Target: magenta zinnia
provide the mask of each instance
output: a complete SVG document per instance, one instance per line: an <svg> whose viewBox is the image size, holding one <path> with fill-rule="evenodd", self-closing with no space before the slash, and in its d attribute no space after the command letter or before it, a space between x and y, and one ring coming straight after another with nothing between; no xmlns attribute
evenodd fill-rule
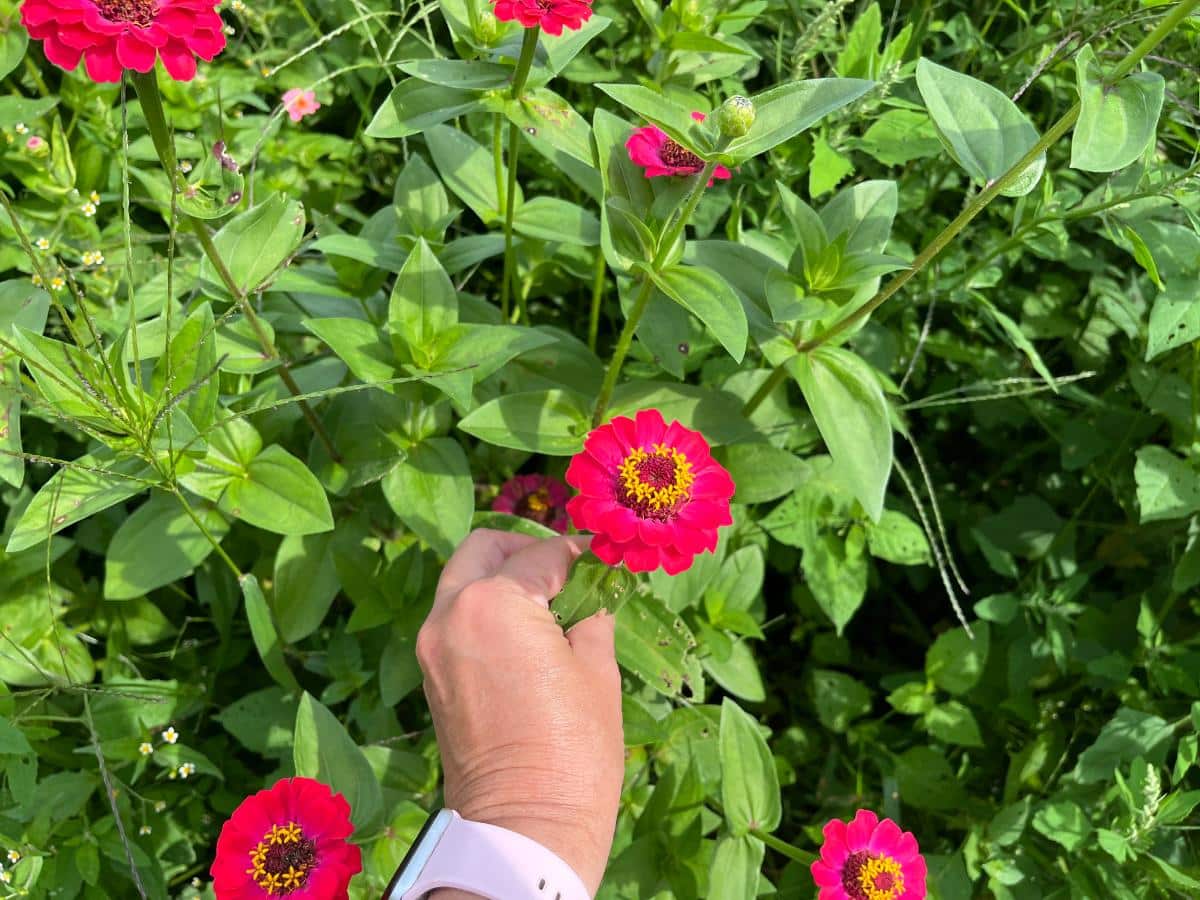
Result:
<svg viewBox="0 0 1200 900"><path fill-rule="evenodd" d="M548 34L559 37L565 29L578 30L592 15L591 0L493 0L495 17L501 21L519 21L524 28L539 27Z"/></svg>
<svg viewBox="0 0 1200 900"><path fill-rule="evenodd" d="M74 70L83 58L88 76L95 82L118 82L126 68L144 73L153 70L156 58L160 58L171 77L180 81L192 80L196 72L196 56L210 61L225 48L226 41L222 21L212 0L23 0L20 19L32 38L43 41L43 49L48 60L64 69Z"/></svg>
<svg viewBox="0 0 1200 900"><path fill-rule="evenodd" d="M634 131L625 144L632 162L644 169L647 178L667 176L689 176L701 172L705 165L704 160L671 138L657 126L649 125ZM725 166L717 166L707 185L712 186L715 179L731 179L731 172ZM703 113L693 112L693 120L703 122L707 118Z"/></svg>
<svg viewBox="0 0 1200 900"><path fill-rule="evenodd" d="M568 524L566 510L569 494L566 486L560 479L540 474L516 475L506 482L493 502L493 511L519 516L539 523L562 534L566 533Z"/></svg>
<svg viewBox="0 0 1200 900"><path fill-rule="evenodd" d="M890 819L880 820L872 811L860 810L848 825L840 820L830 820L823 830L825 838L819 859L812 864L811 873L819 889L818 900L925 900L927 866L920 853L917 841L911 832L904 832Z"/></svg>
<svg viewBox="0 0 1200 900"><path fill-rule="evenodd" d="M221 830L211 871L216 900L246 900L281 896L293 900L347 900L349 880L362 869L360 849L346 841L353 831L347 799L316 780L298 777L280 780L271 789L258 792L241 803Z"/></svg>
<svg viewBox="0 0 1200 900"><path fill-rule="evenodd" d="M575 527L596 533L590 548L600 559L611 565L625 564L634 573L661 568L673 575L688 569L697 553L716 550L719 527L731 524L730 501L735 489L729 473L713 459L704 437L675 421L668 425L656 409L639 411L634 419L620 416L592 431L584 441L584 450L572 459L565 480L581 492L566 505Z"/></svg>

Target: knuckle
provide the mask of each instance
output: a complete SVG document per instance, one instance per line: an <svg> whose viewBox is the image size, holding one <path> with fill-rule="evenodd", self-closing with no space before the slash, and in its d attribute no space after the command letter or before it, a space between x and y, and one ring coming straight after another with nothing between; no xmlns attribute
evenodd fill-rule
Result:
<svg viewBox="0 0 1200 900"><path fill-rule="evenodd" d="M428 672L436 665L441 655L441 641L435 628L426 623L418 632L415 643L415 652L419 665L423 671Z"/></svg>

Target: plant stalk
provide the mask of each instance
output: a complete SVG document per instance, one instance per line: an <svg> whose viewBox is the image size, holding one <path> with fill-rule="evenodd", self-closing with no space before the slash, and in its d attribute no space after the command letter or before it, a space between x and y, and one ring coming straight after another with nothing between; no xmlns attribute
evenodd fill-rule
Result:
<svg viewBox="0 0 1200 900"><path fill-rule="evenodd" d="M592 428L598 427L603 421L617 384L622 366L631 348L636 330L652 296L653 282L647 275L643 280L638 294L627 318L608 366L596 403L592 420ZM696 176L687 200L681 211L660 237L654 259L651 264L655 273L659 273L699 203L716 166L716 162L709 162Z"/></svg>
<svg viewBox="0 0 1200 900"><path fill-rule="evenodd" d="M588 347L594 353L597 347L600 314L604 291L607 269L603 248L597 248L589 318Z"/></svg>
<svg viewBox="0 0 1200 900"><path fill-rule="evenodd" d="M914 260L911 266L893 279L867 302L812 339L795 344L800 353L807 353L821 346L867 317L893 296L940 254L1001 192L1010 186L1037 159L1071 130L1078 118L1081 108L1078 100L1022 158L1000 177L986 186L956 218L946 226ZM1182 0L1159 23L1113 70L1109 80L1115 82L1126 75L1200 5L1200 0ZM743 414L749 416L787 375L781 366L776 368L768 380L744 407Z"/></svg>
<svg viewBox="0 0 1200 900"><path fill-rule="evenodd" d="M501 309L503 317L507 320L510 293L515 291L518 310L518 321L522 324L528 324L528 315L525 296L516 280L516 264L514 238L515 200L517 181L517 167L521 144L520 128L514 123L509 122L508 165L507 182L503 202L505 247L503 277L501 288ZM535 57L540 35L540 27L526 29L520 55L509 94L511 101L519 104Z"/></svg>
<svg viewBox="0 0 1200 900"><path fill-rule="evenodd" d="M278 364L279 377L293 397L300 398L303 393L290 372L287 363L279 353L245 293L238 285L220 254L204 222L187 214L181 215L196 234L203 249L224 285L234 298L253 330L265 357ZM166 171L171 191L175 192L177 184L177 167L176 156L162 103L156 73L152 70L147 73L132 72L131 76L158 156ZM342 459L327 431L306 400L298 399L300 410L332 459L338 463Z"/></svg>
<svg viewBox="0 0 1200 900"><path fill-rule="evenodd" d="M768 847L788 858L804 865L810 865L818 858L816 854L801 849L759 829L751 829L749 834L762 842Z"/></svg>

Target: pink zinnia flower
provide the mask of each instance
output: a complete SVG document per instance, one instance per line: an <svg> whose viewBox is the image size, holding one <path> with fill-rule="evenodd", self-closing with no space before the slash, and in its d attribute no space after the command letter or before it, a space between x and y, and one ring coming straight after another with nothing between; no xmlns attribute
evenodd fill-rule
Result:
<svg viewBox="0 0 1200 900"><path fill-rule="evenodd" d="M668 426L657 409L639 411L634 419L620 416L592 431L584 441L584 450L572 459L565 480L581 492L566 507L577 528L596 533L590 549L609 566L624 563L631 572L651 571L660 567L672 575L688 569L697 553L716 550L719 527L731 524L730 501L735 489L731 475L713 459L704 437L674 421Z"/></svg>
<svg viewBox="0 0 1200 900"><path fill-rule="evenodd" d="M316 100L315 91L305 91L299 88L293 88L283 93L282 102L292 121L297 123L306 116L314 114L322 105Z"/></svg>
<svg viewBox="0 0 1200 900"><path fill-rule="evenodd" d="M591 0L493 0L495 17L501 21L519 21L523 27L528 28L539 26L547 33L554 36L560 36L565 28L577 31L592 15Z"/></svg>
<svg viewBox="0 0 1200 900"><path fill-rule="evenodd" d="M290 897L294 900L347 900L349 880L362 869L360 848L347 842L353 830L350 807L343 794L334 794L328 786L309 778L296 777L278 781L270 790L261 791L243 800L222 828L211 870L216 900L244 900L248 898Z"/></svg>
<svg viewBox="0 0 1200 900"><path fill-rule="evenodd" d="M666 176L688 176L696 174L703 170L705 163L699 156L681 145L656 126L648 125L633 132L626 145L631 161L644 169L647 178ZM715 179L731 179L731 172L725 166L717 166L707 185L712 186ZM693 119L702 122L707 118L702 112L692 112Z"/></svg>
<svg viewBox="0 0 1200 900"><path fill-rule="evenodd" d="M23 0L21 18L31 37L42 41L46 57L53 63L67 70L75 70L82 56L89 77L95 82L119 82L125 68L144 73L153 70L156 58L160 56L168 73L178 81L190 81L196 73L196 55L209 62L224 49L226 42L221 18L214 10L215 0Z"/></svg>
<svg viewBox="0 0 1200 900"><path fill-rule="evenodd" d="M516 475L505 483L492 505L493 511L519 516L537 522L562 534L566 533L568 523L566 509L569 494L566 486L560 479L540 474Z"/></svg>
<svg viewBox="0 0 1200 900"><path fill-rule="evenodd" d="M819 888L818 900L925 900L927 865L920 854L917 841L911 832L904 832L890 819L881 820L871 811L859 810L850 825L838 820L831 820L823 830L825 838L820 858L811 865L812 876Z"/></svg>

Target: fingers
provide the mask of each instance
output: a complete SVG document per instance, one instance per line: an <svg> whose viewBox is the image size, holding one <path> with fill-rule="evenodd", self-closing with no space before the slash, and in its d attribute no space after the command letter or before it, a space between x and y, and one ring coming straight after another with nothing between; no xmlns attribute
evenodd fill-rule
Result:
<svg viewBox="0 0 1200 900"><path fill-rule="evenodd" d="M587 548L590 538L577 536L541 540L525 547L507 558L493 576L511 583L518 589L513 592L528 598L544 608L548 608L551 600L561 591L572 563Z"/></svg>
<svg viewBox="0 0 1200 900"><path fill-rule="evenodd" d="M615 616L603 611L575 625L566 635L576 658L594 672L610 675L615 679L619 679L615 655Z"/></svg>
<svg viewBox="0 0 1200 900"><path fill-rule="evenodd" d="M487 529L480 529L471 533L459 546L446 565L439 581L434 607L435 611L442 607L464 587L474 581L494 575L509 557L532 544L540 543L538 539L527 535Z"/></svg>

